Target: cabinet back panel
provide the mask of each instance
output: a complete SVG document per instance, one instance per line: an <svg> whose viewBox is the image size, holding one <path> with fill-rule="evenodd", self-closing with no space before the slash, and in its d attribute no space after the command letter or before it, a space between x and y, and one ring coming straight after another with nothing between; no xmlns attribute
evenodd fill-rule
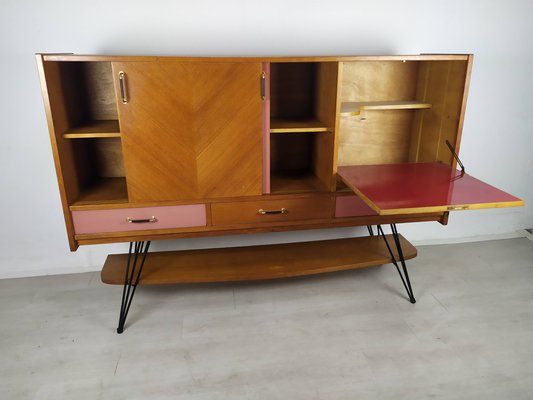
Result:
<svg viewBox="0 0 533 400"><path fill-rule="evenodd" d="M314 117L315 101L316 73L317 63L271 63L270 82L271 118L302 119L310 118Z"/></svg>
<svg viewBox="0 0 533 400"><path fill-rule="evenodd" d="M302 133L300 134L275 134L271 135L270 143L271 171L275 172L288 171L312 171L314 149L313 148L314 134Z"/></svg>
<svg viewBox="0 0 533 400"><path fill-rule="evenodd" d="M338 165L352 165L383 164L403 162L408 161L410 140L414 114L414 110L386 110L382 111L365 111L359 116L341 115L340 122L338 153ZM341 93L341 102L390 101L405 101L416 100L419 67L418 62L378 61L374 62L343 62Z"/></svg>
<svg viewBox="0 0 533 400"><path fill-rule="evenodd" d="M68 128L76 127L84 124L85 122L95 120L118 120L116 98L113 85L113 79L111 67L111 63L107 62L59 62L60 74L60 83L66 102L65 106L68 118Z"/></svg>
<svg viewBox="0 0 533 400"><path fill-rule="evenodd" d="M97 120L118 120L117 101L115 94L113 80L111 62L89 62L87 63L81 63L83 71L83 75L85 86L85 93L87 104L88 115L90 119Z"/></svg>

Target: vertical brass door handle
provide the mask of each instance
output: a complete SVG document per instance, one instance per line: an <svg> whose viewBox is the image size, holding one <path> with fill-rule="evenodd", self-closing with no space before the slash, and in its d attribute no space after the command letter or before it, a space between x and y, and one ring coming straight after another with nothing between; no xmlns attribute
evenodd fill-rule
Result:
<svg viewBox="0 0 533 400"><path fill-rule="evenodd" d="M119 74L119 82L121 95L121 99L123 104L127 104L128 103L126 87L126 75L124 71L120 71Z"/></svg>
<svg viewBox="0 0 533 400"><path fill-rule="evenodd" d="M261 99L264 100L266 99L266 73L264 72L262 72L261 77Z"/></svg>

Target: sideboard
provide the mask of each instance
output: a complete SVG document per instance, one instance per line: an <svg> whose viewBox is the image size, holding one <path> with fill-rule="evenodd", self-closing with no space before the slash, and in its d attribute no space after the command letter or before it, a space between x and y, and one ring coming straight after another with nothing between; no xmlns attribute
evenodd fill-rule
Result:
<svg viewBox="0 0 533 400"><path fill-rule="evenodd" d="M468 175L458 156L473 59L472 55L362 56L346 57L181 57L36 54L69 245L73 252L81 245L129 242L129 254L109 256L102 271L103 282L124 285L118 331L122 332L137 284L249 280L294 276L390 263L395 264L411 302L415 300L404 260L416 256L416 250L397 232L397 223L436 221L446 225L449 211L523 205L523 201ZM368 237L306 243L147 254L152 240L337 227L368 226ZM385 235L382 225L390 225L391 234Z"/></svg>

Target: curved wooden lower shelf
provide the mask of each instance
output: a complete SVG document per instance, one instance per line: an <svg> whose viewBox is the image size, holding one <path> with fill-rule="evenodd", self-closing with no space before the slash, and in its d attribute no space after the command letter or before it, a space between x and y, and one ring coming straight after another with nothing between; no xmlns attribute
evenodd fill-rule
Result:
<svg viewBox="0 0 533 400"><path fill-rule="evenodd" d="M199 250L192 250L150 253L147 257L140 280L140 284L205 283L209 282L244 281L293 277L381 265L392 262L382 237L376 236L296 243ZM101 274L102 282L109 284L123 284L128 254L108 255ZM407 240L400 236L401 244L405 259L411 259L417 256L417 250ZM386 235L391 248L395 248L392 235Z"/></svg>

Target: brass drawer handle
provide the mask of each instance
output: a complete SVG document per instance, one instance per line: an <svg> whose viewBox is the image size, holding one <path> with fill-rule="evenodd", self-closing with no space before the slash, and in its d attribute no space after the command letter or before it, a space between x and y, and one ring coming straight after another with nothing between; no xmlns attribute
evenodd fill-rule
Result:
<svg viewBox="0 0 533 400"><path fill-rule="evenodd" d="M158 221L158 218L154 216L151 217L146 219L133 219L129 217L127 217L127 222L130 223L154 223Z"/></svg>
<svg viewBox="0 0 533 400"><path fill-rule="evenodd" d="M121 99L123 104L127 104L128 102L126 88L126 75L124 71L120 71L119 74L119 82L121 95Z"/></svg>
<svg viewBox="0 0 533 400"><path fill-rule="evenodd" d="M289 211L285 208L281 208L280 210L266 210L260 209L258 210L258 214L264 215L281 214L287 214L288 212Z"/></svg>

